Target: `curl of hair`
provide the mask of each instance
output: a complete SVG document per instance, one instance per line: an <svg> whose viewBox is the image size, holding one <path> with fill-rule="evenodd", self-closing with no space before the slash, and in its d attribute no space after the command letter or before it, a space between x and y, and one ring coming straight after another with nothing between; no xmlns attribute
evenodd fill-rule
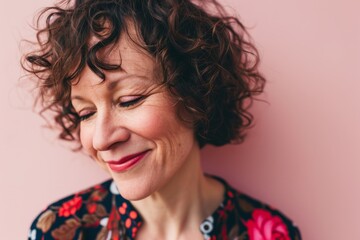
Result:
<svg viewBox="0 0 360 240"><path fill-rule="evenodd" d="M58 5L44 9L38 17L36 50L25 55L22 65L25 70L35 77L39 91L37 99L41 102L42 112L51 112L56 126L60 128L59 139L78 142L80 121L70 101L71 84L86 66L105 81L104 70L118 69L120 65L109 64L98 57L97 51L116 44L122 34L126 34L129 20L134 23L138 35L144 43L143 48L153 56L162 73L162 82L168 89L175 99L179 100L184 108L193 117L196 139L201 147L207 144L219 146L232 142L243 142L245 135L245 130L252 125L253 117L248 110L255 96L263 91L265 79L258 71L259 58L257 50L249 40L249 36L244 26L237 18L226 15L224 10L216 0L202 1L203 7L188 0L78 0L74 1L61 1ZM90 48L88 43L91 36L95 36L100 40ZM210 5L216 9L216 14L204 10L204 6ZM39 27L43 18L46 26ZM183 116L178 109L179 118Z"/></svg>

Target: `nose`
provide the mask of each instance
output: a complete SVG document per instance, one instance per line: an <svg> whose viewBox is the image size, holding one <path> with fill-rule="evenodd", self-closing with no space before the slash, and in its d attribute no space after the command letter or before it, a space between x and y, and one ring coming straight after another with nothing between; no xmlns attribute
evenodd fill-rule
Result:
<svg viewBox="0 0 360 240"><path fill-rule="evenodd" d="M105 151L110 149L117 144L125 142L130 138L131 134L129 130L123 125L119 115L110 111L111 112L105 113L98 112L96 119L94 132L93 137L93 147L98 151Z"/></svg>

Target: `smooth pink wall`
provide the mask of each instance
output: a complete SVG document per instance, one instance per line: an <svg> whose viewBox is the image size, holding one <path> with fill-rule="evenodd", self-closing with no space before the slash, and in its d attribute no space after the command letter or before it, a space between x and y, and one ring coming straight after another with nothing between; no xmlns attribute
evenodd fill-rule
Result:
<svg viewBox="0 0 360 240"><path fill-rule="evenodd" d="M246 25L251 27L250 31L259 49L263 59L261 67L268 79L266 93L261 97L269 103L256 102L253 112L256 117L256 127L252 129L246 142L242 145L219 148L207 147L203 153L204 166L207 171L222 176L239 189L279 208L295 221L302 231L304 239L317 240L360 239L360 187L360 107L360 17L358 13L360 2L355 0L336 0L301 1L278 0L268 1L224 0L220 1L236 10ZM25 239L30 222L41 209L54 200L102 180L108 177L95 164L80 154L72 153L54 139L52 134L41 128L42 120L31 111L31 97L17 86L21 73L19 66L19 43L21 38L32 36L28 26L35 11L49 3L44 0L22 1L2 1L0 20L1 38L0 51L1 85L0 92L1 126L0 143L2 160L0 210L0 225L1 239Z"/></svg>

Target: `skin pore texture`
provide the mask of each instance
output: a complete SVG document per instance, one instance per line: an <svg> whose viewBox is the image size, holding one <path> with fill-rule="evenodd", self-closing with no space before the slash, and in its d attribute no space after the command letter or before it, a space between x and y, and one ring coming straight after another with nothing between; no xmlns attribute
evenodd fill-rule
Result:
<svg viewBox="0 0 360 240"><path fill-rule="evenodd" d="M72 103L81 120L80 129L80 139L85 152L98 162L113 178L122 196L131 201L142 216L144 222L137 235L136 239L204 239L199 230L200 223L207 217L212 214L222 201L224 188L221 183L203 174L200 161L200 148L196 141L193 128L179 119L176 114L178 103L173 99L165 88L159 85L160 81L155 66L153 58L130 40L128 34L123 34L118 43L112 49L105 49L102 53L106 61L113 62L117 64L121 63L121 69L104 72L106 77L104 82L87 67L83 71L73 85L71 91ZM142 156L132 165L120 170L115 170L110 167L109 161L117 161L133 154ZM138 39L134 30L130 28L129 34L132 39Z"/></svg>

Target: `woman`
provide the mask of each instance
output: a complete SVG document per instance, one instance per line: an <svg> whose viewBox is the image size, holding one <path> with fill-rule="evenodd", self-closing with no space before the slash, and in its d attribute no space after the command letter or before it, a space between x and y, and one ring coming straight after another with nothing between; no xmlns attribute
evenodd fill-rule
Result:
<svg viewBox="0 0 360 240"><path fill-rule="evenodd" d="M244 129L251 125L252 117L246 110L254 95L261 93L265 81L257 69L258 59L256 49L246 39L246 32L242 24L236 19L225 15L220 5L214 1L207 2L202 7L187 0L148 1L136 0L131 1L78 0L74 2L63 2L56 7L45 9L40 17L46 17L46 26L38 30L38 50L26 55L24 68L36 77L43 110L54 113L55 126L61 128L60 139L74 142L111 175L112 179L103 183L69 196L50 205L33 221L28 239L255 239L301 239L298 229L281 213L256 200L238 192L221 179L203 174L200 163L200 149L207 144L220 145L244 140ZM213 9L217 9L218 15L211 14L203 9L210 4Z"/></svg>

